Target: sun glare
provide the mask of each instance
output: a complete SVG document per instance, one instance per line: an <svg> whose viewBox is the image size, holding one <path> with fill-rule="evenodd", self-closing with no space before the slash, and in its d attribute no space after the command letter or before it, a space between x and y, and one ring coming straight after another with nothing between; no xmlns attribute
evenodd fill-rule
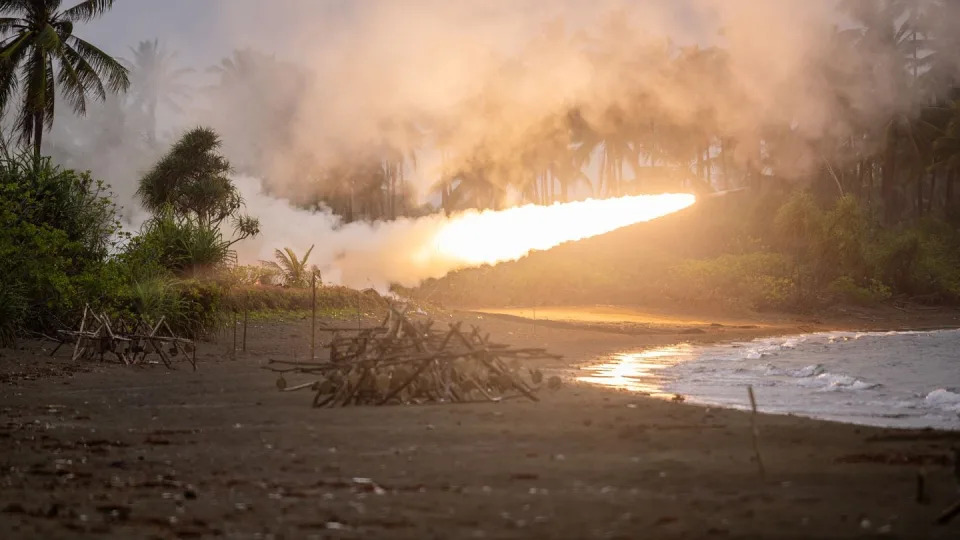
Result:
<svg viewBox="0 0 960 540"><path fill-rule="evenodd" d="M437 254L443 257L458 260L468 265L494 264L499 262L519 259L533 250L546 250L565 242L579 240L606 233L632 224L651 220L683 209L693 204L696 199L692 194L661 194L651 195L627 196L613 199L589 200L543 206L530 205L499 211L468 212L454 218L437 233L435 247Z"/></svg>

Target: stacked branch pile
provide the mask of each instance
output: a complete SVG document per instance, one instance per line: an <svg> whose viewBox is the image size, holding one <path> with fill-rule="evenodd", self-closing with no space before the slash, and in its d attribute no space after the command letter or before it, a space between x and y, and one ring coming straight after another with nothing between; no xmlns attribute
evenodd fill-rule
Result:
<svg viewBox="0 0 960 540"><path fill-rule="evenodd" d="M267 369L281 374L277 386L284 391L309 390L314 392L313 406L379 405L436 402L494 401L516 397L538 401L536 392L544 381L539 369L526 369L521 364L525 360L560 357L537 348L515 348L493 342L476 327L464 331L462 322L449 324L446 329L436 328L433 320L416 321L392 307L382 325L358 329L322 328L333 333L332 340L323 346L329 351L329 360L305 362L271 360ZM309 374L313 380L293 386L287 386L285 374Z"/></svg>
<svg viewBox="0 0 960 540"><path fill-rule="evenodd" d="M59 345L50 353L52 357L64 344L73 344L72 360L78 360L82 358L93 358L98 355L102 362L107 355L113 356L125 365L144 363L150 354L156 354L167 367L171 368L176 356L187 360L196 371L196 346L192 340L177 336L163 317L154 323L141 318L130 322L120 319L112 319L104 312L100 314L86 305L78 330L62 330L58 332Z"/></svg>

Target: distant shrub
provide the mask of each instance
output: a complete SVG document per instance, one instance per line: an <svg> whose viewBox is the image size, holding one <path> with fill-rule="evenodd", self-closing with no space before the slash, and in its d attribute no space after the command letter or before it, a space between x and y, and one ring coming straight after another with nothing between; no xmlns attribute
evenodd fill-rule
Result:
<svg viewBox="0 0 960 540"><path fill-rule="evenodd" d="M875 305L890 298L892 294L890 288L878 280L870 280L865 284L858 284L851 276L842 276L829 283L828 290L831 296L831 300L838 302L866 306Z"/></svg>
<svg viewBox="0 0 960 540"><path fill-rule="evenodd" d="M122 256L127 264L134 267L144 268L151 273L159 269L168 270L180 275L212 272L225 267L235 259L235 255L230 249L219 230L203 227L190 220L176 216L172 211L164 211L145 223L139 234L131 240Z"/></svg>
<svg viewBox="0 0 960 540"><path fill-rule="evenodd" d="M135 279L126 287L118 291L112 302L111 312L130 321L143 320L155 325L162 319L177 333L194 338L204 337L218 328L223 324L223 303L224 291L217 282L209 280L181 280L160 274L152 277L142 277Z"/></svg>
<svg viewBox="0 0 960 540"><path fill-rule="evenodd" d="M241 286L233 287L226 293L224 305L227 310L242 311L246 309L250 311L302 311L311 309L313 294L311 289L262 285L260 286ZM358 307L364 312L373 311L379 312L387 307L389 301L372 289L360 291L338 286L322 286L317 288L316 295L318 309L338 311L356 311Z"/></svg>
<svg viewBox="0 0 960 540"><path fill-rule="evenodd" d="M667 283L670 296L688 303L699 303L729 305L759 309L782 308L790 303L794 294L794 282L791 276L792 266L786 257L778 253L759 252L740 255L725 255L711 259L681 261L671 271L673 278Z"/></svg>

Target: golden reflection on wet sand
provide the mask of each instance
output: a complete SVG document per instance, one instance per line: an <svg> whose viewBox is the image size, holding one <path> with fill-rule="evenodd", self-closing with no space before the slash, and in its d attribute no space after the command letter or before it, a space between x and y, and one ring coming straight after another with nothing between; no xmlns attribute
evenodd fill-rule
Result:
<svg viewBox="0 0 960 540"><path fill-rule="evenodd" d="M664 392L662 378L658 375L659 371L685 361L693 356L692 346L687 343L635 352L614 354L608 362L584 367L582 371L588 371L589 375L577 377L578 381L642 393L657 397L672 397L672 393Z"/></svg>

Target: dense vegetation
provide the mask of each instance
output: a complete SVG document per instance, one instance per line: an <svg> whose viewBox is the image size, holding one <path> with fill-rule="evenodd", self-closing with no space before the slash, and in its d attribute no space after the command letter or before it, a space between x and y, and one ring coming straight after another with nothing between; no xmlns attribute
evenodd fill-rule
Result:
<svg viewBox="0 0 960 540"><path fill-rule="evenodd" d="M438 280L430 280L414 291L401 291L429 301L455 305L544 305L596 303L802 311L816 310L834 304L876 305L889 300L955 305L960 302L960 233L955 222L929 218L909 227L885 228L851 196L817 201L807 190L790 193L768 192L763 197L746 191L700 202L688 210L648 223L635 225L604 236L562 246L546 252L535 253L520 261L456 272Z"/></svg>
<svg viewBox="0 0 960 540"><path fill-rule="evenodd" d="M269 309L305 309L309 254L280 249L272 267L235 268L233 245L259 233L259 221L246 213L230 173L296 177L299 190L285 194L304 207L329 209L345 221L393 219L433 211L499 207L514 202L549 203L577 198L671 191L713 192L745 188L732 196L703 202L683 214L499 267L465 271L424 285L417 294L458 303L641 302L706 303L780 309L812 309L836 302L872 303L903 297L935 304L960 301L960 188L960 85L958 4L945 0L838 0L835 26L817 41L790 95L816 94L815 100L791 99L770 103L751 89L731 45L679 47L666 36L636 38L637 32L622 20L575 32L557 23L487 66L496 75L443 116L413 109L366 120L376 126L364 141L303 138L298 117L305 99L316 92L311 69L251 50L239 50L207 70L215 84L195 89L185 79L192 72L156 40L140 42L128 62L113 58L77 35L80 24L107 13L113 0L83 0L66 9L59 0L0 0L0 107L5 125L16 133L20 150L4 148L0 173L0 343L18 334L72 325L86 303L119 314L166 317L179 329L195 336L217 326L224 310L250 304ZM535 69L517 68L551 55L574 57L610 78L532 114L511 107ZM135 235L120 231L121 212L105 185L85 170L104 171L106 162L124 164L105 173L152 215ZM408 182L423 154L440 154L445 164L432 181L433 207L418 206ZM198 95L211 98L199 118L212 128L163 131L157 115L177 111ZM353 309L349 292L330 289L321 294L335 310ZM463 118L485 121L471 139ZM53 116L61 102L74 114Z"/></svg>

